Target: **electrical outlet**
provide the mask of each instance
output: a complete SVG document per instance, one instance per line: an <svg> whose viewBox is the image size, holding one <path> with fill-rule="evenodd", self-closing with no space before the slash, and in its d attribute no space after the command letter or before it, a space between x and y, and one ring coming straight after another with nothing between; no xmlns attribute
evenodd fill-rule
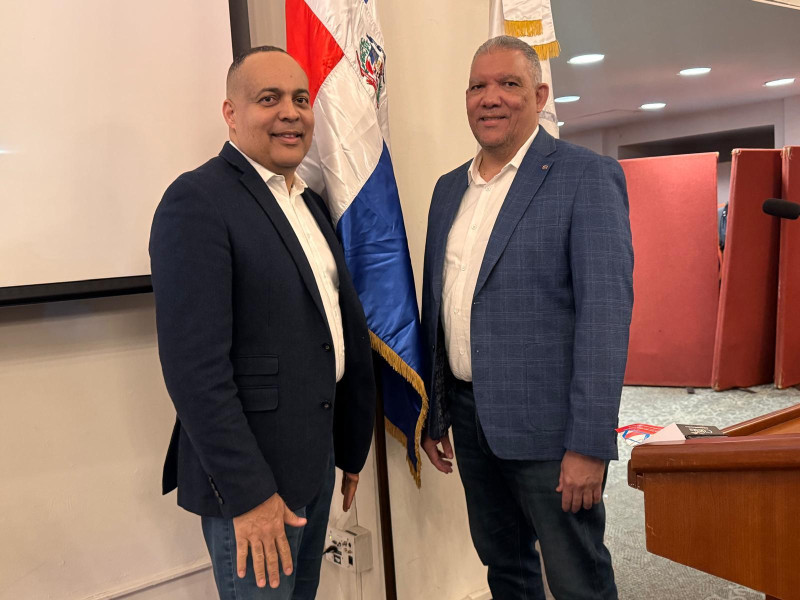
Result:
<svg viewBox="0 0 800 600"><path fill-rule="evenodd" d="M349 571L359 573L372 569L372 556L371 533L365 528L357 525L344 530L329 527L324 557L328 561Z"/></svg>

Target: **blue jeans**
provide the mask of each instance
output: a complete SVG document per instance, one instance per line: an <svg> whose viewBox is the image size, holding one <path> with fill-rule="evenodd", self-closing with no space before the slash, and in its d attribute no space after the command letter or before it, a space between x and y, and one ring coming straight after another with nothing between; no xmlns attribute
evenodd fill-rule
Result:
<svg viewBox="0 0 800 600"><path fill-rule="evenodd" d="M488 583L495 600L545 600L539 555L534 546L536 540L540 542L549 587L556 600L616 600L617 596L610 554L604 544L605 512L603 502L573 514L561 510L561 494L555 491L560 476L560 461L501 460L491 452L478 419L471 385L460 382L456 386L451 404L452 427L458 468L465 490L471 536L481 561L488 567Z"/></svg>
<svg viewBox="0 0 800 600"><path fill-rule="evenodd" d="M236 571L236 544L232 520L214 517L202 517L202 528L211 559L220 600L314 600L319 582L321 562L325 541L331 501L335 479L334 457L331 450L331 459L325 478L316 497L306 506L294 512L299 516L307 518L307 525L299 528L286 526L286 534L291 550L294 568L290 577L284 574L281 566L279 588L273 589L268 586L260 588L256 585L252 557L248 556L247 572L245 578L240 579Z"/></svg>

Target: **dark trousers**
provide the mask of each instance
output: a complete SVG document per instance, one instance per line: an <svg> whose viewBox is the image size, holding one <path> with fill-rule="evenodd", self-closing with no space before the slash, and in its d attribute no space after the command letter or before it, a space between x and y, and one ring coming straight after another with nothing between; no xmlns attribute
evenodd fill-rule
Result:
<svg viewBox="0 0 800 600"><path fill-rule="evenodd" d="M561 494L556 492L560 471L560 461L501 460L491 452L478 419L471 385L461 382L456 385L451 405L452 424L457 464L465 490L471 535L480 559L488 568L488 581L494 600L545 600L539 555L533 544L539 540L550 590L557 600L615 600L617 596L610 554L604 544L605 510L602 503L574 514L561 509Z"/></svg>
<svg viewBox="0 0 800 600"><path fill-rule="evenodd" d="M291 550L294 567L292 574L287 577L280 566L280 583L277 589L256 587L252 558L248 556L247 572L244 579L240 579L236 571L236 544L232 520L212 517L202 517L202 528L211 559L218 592L221 600L314 600L319 582L321 564L335 479L334 457L332 450L330 463L317 496L306 506L294 512L299 516L307 518L307 524L300 528L286 526L286 534Z"/></svg>

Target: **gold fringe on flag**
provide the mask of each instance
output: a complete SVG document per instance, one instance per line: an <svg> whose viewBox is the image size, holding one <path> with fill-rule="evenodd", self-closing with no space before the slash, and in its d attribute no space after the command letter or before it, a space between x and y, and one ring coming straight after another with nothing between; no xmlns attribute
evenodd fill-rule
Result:
<svg viewBox="0 0 800 600"><path fill-rule="evenodd" d="M529 37L542 35L543 31L543 24L541 19L536 20L526 20L522 21L506 20L504 22L505 33L510 36L519 37Z"/></svg>
<svg viewBox="0 0 800 600"><path fill-rule="evenodd" d="M408 456L407 449L408 440L405 434L385 417L384 422L385 430L406 447L406 457L411 474L418 488L421 488L421 466L420 447L421 435L427 416L429 405L429 401L425 390L424 383L419 375L407 364L384 342L370 330L371 347L398 373L410 383L421 399L421 411L415 429L415 439L414 448L417 465L416 469Z"/></svg>
<svg viewBox="0 0 800 600"><path fill-rule="evenodd" d="M560 53L560 46L559 41L555 40L551 42L539 45L532 45L541 61L548 60L552 58L558 57Z"/></svg>

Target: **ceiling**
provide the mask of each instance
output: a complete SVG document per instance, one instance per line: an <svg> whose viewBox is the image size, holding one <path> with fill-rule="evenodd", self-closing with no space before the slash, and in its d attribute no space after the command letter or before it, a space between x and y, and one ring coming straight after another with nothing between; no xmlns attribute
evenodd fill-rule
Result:
<svg viewBox="0 0 800 600"><path fill-rule="evenodd" d="M578 95L582 98L576 103L557 105L558 120L565 121L561 134L567 135L590 129L665 117L676 114L777 99L800 94L800 11L750 0L551 0L557 37L562 47L561 56L551 61L555 96ZM573 56L588 53L605 53L605 61L593 65L571 66L566 61ZM679 69L707 65L713 69L708 75L689 77L678 76ZM770 88L764 87L764 81L797 76L793 85ZM643 102L667 102L667 108L655 112L643 111L638 108Z"/></svg>

